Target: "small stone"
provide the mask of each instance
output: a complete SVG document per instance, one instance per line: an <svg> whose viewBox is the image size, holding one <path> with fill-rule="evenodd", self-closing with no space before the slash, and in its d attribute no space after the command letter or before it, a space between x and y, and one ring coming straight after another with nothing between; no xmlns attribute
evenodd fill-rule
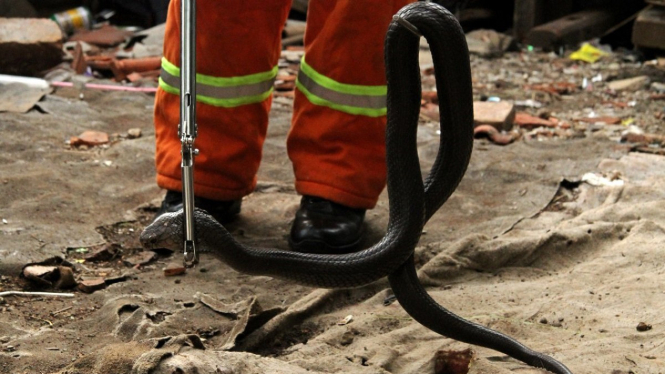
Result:
<svg viewBox="0 0 665 374"><path fill-rule="evenodd" d="M87 293L92 293L99 290L106 288L106 284L104 278L96 278L92 279L82 280L78 285L78 289L82 292Z"/></svg>
<svg viewBox="0 0 665 374"><path fill-rule="evenodd" d="M544 317L542 318L541 318L539 322L542 324L547 324L548 322L548 320Z"/></svg>
<svg viewBox="0 0 665 374"><path fill-rule="evenodd" d="M9 342L10 342L11 338L8 336L4 336L0 337L0 343L5 344Z"/></svg>
<svg viewBox="0 0 665 374"><path fill-rule="evenodd" d="M653 82L650 87L651 89L652 90L661 93L665 92L665 83L657 82Z"/></svg>
<svg viewBox="0 0 665 374"><path fill-rule="evenodd" d="M165 276L173 276L182 275L186 273L186 269L182 264L172 263L165 268L163 270Z"/></svg>
<svg viewBox="0 0 665 374"><path fill-rule="evenodd" d="M644 322L639 322L636 328L638 332L639 331L642 332L647 331L652 329L652 325L648 324L647 324Z"/></svg>
<svg viewBox="0 0 665 374"><path fill-rule="evenodd" d="M139 128L132 128L127 131L127 135L129 139L133 139L140 138L142 135L142 130Z"/></svg>
<svg viewBox="0 0 665 374"><path fill-rule="evenodd" d="M608 83L609 88L615 91L635 91L642 88L649 83L650 79L648 76L640 76L631 78L613 81Z"/></svg>
<svg viewBox="0 0 665 374"><path fill-rule="evenodd" d="M351 345L354 339L354 333L351 331L346 331L342 336L340 342L340 343L342 346L346 346Z"/></svg>

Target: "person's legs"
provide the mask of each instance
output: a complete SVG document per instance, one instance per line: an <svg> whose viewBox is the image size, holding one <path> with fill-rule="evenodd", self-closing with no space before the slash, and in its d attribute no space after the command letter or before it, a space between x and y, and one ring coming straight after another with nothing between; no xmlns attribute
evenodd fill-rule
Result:
<svg viewBox="0 0 665 374"><path fill-rule="evenodd" d="M305 43L305 53L298 78L292 127L287 143L289 155L293 163L297 190L304 198L291 231L291 244L295 249L305 251L334 250L347 251L360 242L365 209L372 209L385 185L386 175L385 155L386 85L384 58L384 41L388 26L394 13L413 0L367 0L363 1L345 0L310 0Z"/></svg>
<svg viewBox="0 0 665 374"><path fill-rule="evenodd" d="M198 200L208 204L216 201L237 202L229 208L237 213L240 199L254 190L264 140L266 135L273 83L280 54L281 32L290 7L290 0L281 0L268 2L239 0L197 0L197 112L198 136L194 145L201 152L195 159L194 190ZM156 96L155 114L157 184L161 187L171 191L165 200L176 198L181 190L181 146L177 131L179 120L180 0L173 0L170 5L166 27L163 63L159 89ZM166 210L177 208L178 202L167 204Z"/></svg>

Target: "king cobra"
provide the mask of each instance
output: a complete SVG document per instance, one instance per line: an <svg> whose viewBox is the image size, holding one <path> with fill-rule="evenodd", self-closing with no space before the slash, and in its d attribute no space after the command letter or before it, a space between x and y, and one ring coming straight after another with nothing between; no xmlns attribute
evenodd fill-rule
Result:
<svg viewBox="0 0 665 374"><path fill-rule="evenodd" d="M469 163L473 140L472 132L473 116L470 62L465 37L460 25L450 12L435 3L417 2L400 9L390 24L385 43L385 57L388 87L386 140L387 186L389 198L389 222L385 236L372 247L350 254L307 254L276 249L248 247L241 244L218 222L202 210L195 210L196 239L199 252L208 252L238 271L249 274L278 277L309 286L325 288L346 288L362 286L387 276L397 299L409 315L426 327L444 336L467 343L494 349L535 367L543 368L558 374L571 374L570 370L553 358L532 350L506 335L466 320L447 310L431 298L418 280L413 255L424 225L456 189ZM437 156L428 176L423 180L420 169L416 138L421 96L419 57L419 41L421 34L428 41L433 58L440 108L441 138ZM145 248L167 248L177 252L183 249L183 210L160 216L141 233L141 242Z"/></svg>

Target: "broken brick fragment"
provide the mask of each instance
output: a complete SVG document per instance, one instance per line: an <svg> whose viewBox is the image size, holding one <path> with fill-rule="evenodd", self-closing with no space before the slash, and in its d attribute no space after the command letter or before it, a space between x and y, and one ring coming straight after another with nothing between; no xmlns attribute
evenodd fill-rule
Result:
<svg viewBox="0 0 665 374"><path fill-rule="evenodd" d="M77 137L72 137L70 140L70 146L77 147L82 145L91 146L96 146L105 144L109 142L109 138L108 134L104 132L94 131L85 131Z"/></svg>
<svg viewBox="0 0 665 374"><path fill-rule="evenodd" d="M474 126L478 126L484 124L493 126L500 131L507 131L512 129L515 116L514 104L505 101L497 102L488 102L476 101L473 103L474 117Z"/></svg>

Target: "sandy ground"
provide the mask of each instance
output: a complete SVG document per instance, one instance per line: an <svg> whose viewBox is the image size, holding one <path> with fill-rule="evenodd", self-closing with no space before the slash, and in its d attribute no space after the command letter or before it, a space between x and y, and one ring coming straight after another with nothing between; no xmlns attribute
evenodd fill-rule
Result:
<svg viewBox="0 0 665 374"><path fill-rule="evenodd" d="M9 297L0 300L0 373L435 373L437 350L463 350L470 346L441 337L416 323L392 299L387 280L352 290L317 290L266 277L252 277L237 273L208 255L183 277L164 277L162 269L181 257L164 253L142 268L126 264L133 255L142 252L137 240L139 232L151 218L163 194L154 183L152 111L153 96L139 94L87 92L83 101L74 89L61 89L38 104L40 108L23 115L2 113L0 147L0 233L0 291L38 289L18 275L25 264L57 256L72 264L78 280L101 276L116 282L90 295L74 290L75 298ZM665 373L663 266L661 244L665 238L665 159L660 156L633 153L600 130L575 139L524 139L505 147L477 140L468 172L450 201L429 221L416 252L421 279L435 299L461 316L511 335L534 349L553 355L577 373ZM289 99L275 100L258 190L244 200L241 217L228 228L243 243L287 249L286 236L299 199L292 187L293 178L284 145L291 111ZM470 373L542 373L492 350L474 347ZM144 135L136 140L121 137L104 148L72 149L64 141L86 129L121 134L138 126ZM423 170L431 166L438 145L437 124L423 121L419 130L419 148ZM386 228L388 199L385 192L376 208L368 213L369 245L379 239ZM82 261L85 252L112 243L118 251L115 257L100 261ZM614 176L615 183L595 182L584 174ZM635 329L641 321L653 327L646 332Z"/></svg>

